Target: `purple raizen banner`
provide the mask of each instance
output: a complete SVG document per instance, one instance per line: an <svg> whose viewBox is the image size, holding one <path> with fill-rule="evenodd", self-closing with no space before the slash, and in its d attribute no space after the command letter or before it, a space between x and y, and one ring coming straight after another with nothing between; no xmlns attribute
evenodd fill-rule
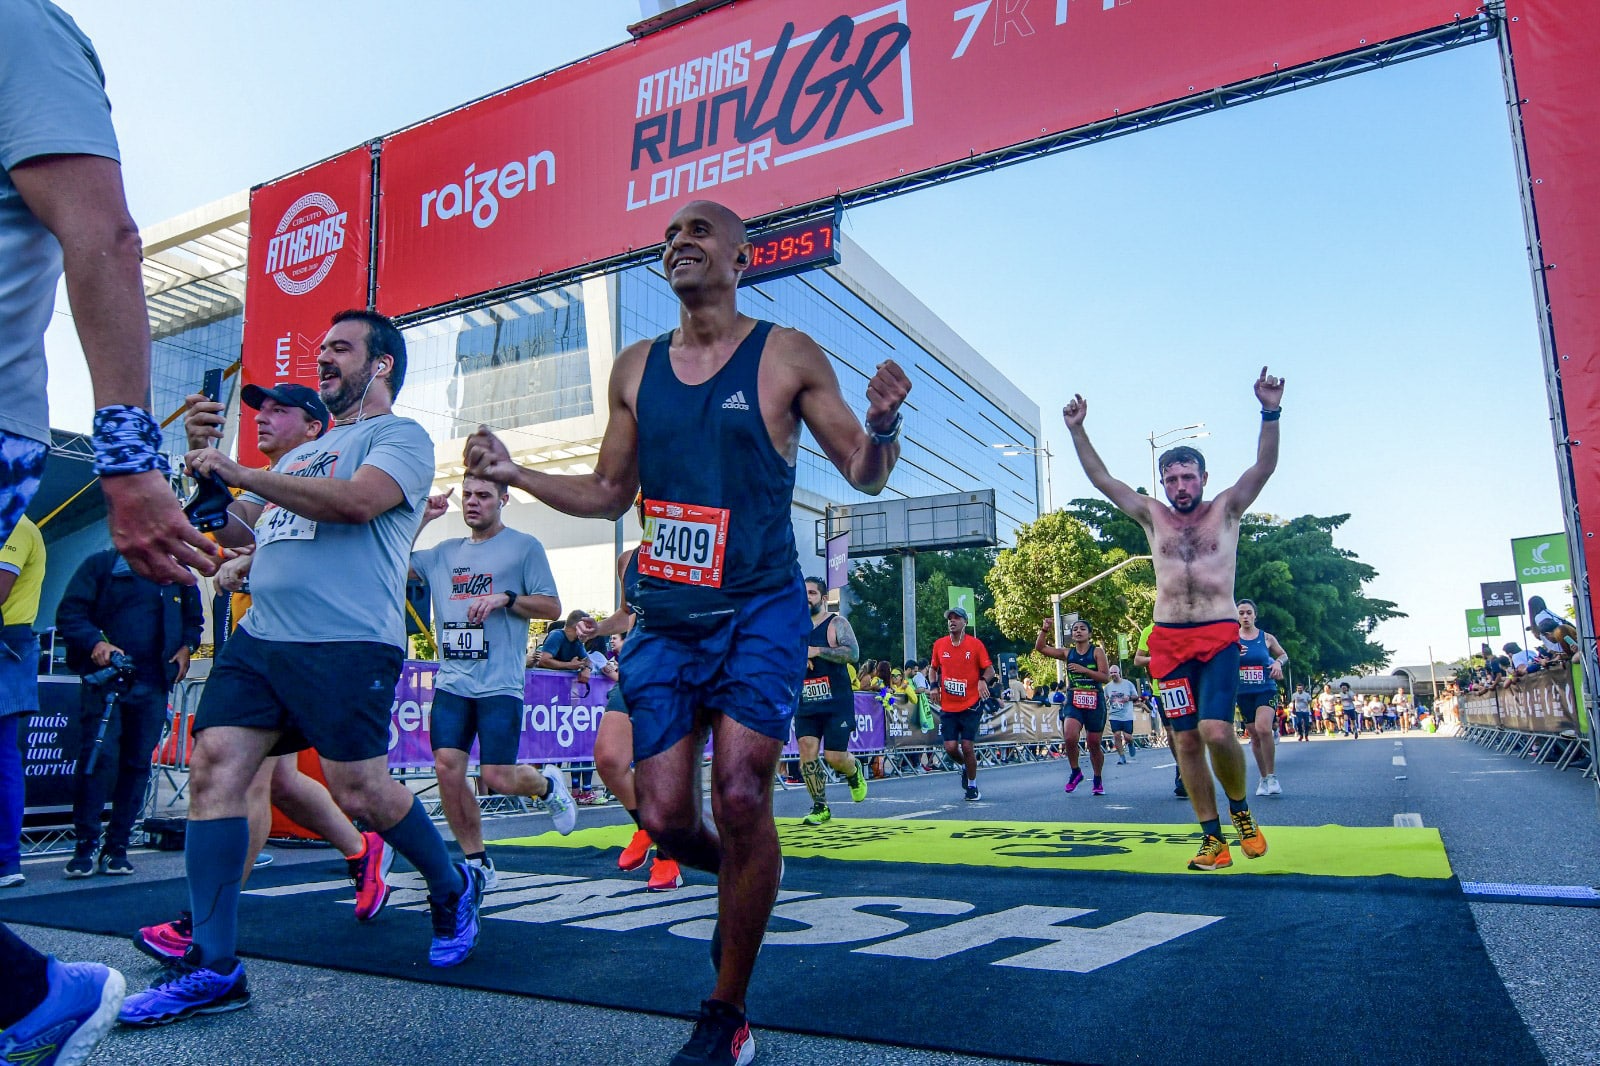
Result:
<svg viewBox="0 0 1600 1066"><path fill-rule="evenodd" d="M524 693L524 706L518 755L519 763L592 762L594 742L612 682L603 676L592 677L586 692L570 672L527 670ZM408 661L404 664L391 711L389 758L390 769L428 769L434 765L429 732L437 663ZM475 765L479 754L475 743L469 761Z"/></svg>
<svg viewBox="0 0 1600 1066"><path fill-rule="evenodd" d="M842 588L846 585L849 559L850 531L846 530L826 542L826 572L827 588L830 590Z"/></svg>
<svg viewBox="0 0 1600 1066"><path fill-rule="evenodd" d="M602 676L590 680L587 695L570 672L527 670L518 763L592 763L594 743L612 682ZM404 664L391 711L388 763L391 770L431 769L434 763L429 732L437 663L408 661ZM851 751L879 751L885 748L884 709L874 694L855 693L856 731L849 745ZM797 751L792 732L784 753L791 756ZM476 765L479 754L475 743L468 761Z"/></svg>

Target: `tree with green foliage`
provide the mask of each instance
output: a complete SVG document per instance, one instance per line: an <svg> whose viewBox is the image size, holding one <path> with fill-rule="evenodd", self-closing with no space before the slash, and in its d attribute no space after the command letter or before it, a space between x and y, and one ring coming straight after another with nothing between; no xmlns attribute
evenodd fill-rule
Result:
<svg viewBox="0 0 1600 1066"><path fill-rule="evenodd" d="M1102 546L1089 524L1065 510L1049 513L1017 531L1015 547L1000 552L987 579L995 601L994 617L1002 633L1030 647L1024 661L1034 678L1055 679L1055 662L1030 651L1042 622L1052 617L1051 594L1063 592L1126 560L1132 554L1122 548ZM1115 662L1118 657L1117 635L1135 636L1151 616L1154 604L1154 585L1148 564L1135 563L1062 602L1063 614L1074 613L1090 622L1096 641L1106 648L1108 660Z"/></svg>
<svg viewBox="0 0 1600 1066"><path fill-rule="evenodd" d="M971 548L919 553L916 558L917 659L926 658L935 639L948 633L945 618L950 586L973 588L976 602L976 616L970 620L971 631L982 640L992 655L1021 650L1017 641L1007 640L994 628L994 600L985 581L996 557L993 549ZM849 581L851 600L849 618L860 644L860 658L888 659L897 664L904 662L901 560L897 556L868 560L850 570Z"/></svg>

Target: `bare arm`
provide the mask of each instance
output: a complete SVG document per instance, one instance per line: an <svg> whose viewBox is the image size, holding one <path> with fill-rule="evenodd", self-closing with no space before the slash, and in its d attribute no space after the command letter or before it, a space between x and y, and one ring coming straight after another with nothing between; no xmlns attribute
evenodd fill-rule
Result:
<svg viewBox="0 0 1600 1066"><path fill-rule="evenodd" d="M517 596L507 607L508 612L519 618L529 620L553 620L562 616L562 610L559 598L551 596L523 594Z"/></svg>
<svg viewBox="0 0 1600 1066"><path fill-rule="evenodd" d="M857 639L849 622L841 615L835 615L830 624L828 632L829 645L824 648L808 648L808 658L839 663L853 663L858 661L859 647Z"/></svg>
<svg viewBox="0 0 1600 1066"><path fill-rule="evenodd" d="M1266 633L1266 645L1273 658L1270 670L1270 675L1275 681L1283 678L1283 667L1289 660L1289 656L1272 634Z"/></svg>
<svg viewBox="0 0 1600 1066"><path fill-rule="evenodd" d="M1087 402L1078 394L1063 408L1063 417L1081 465L1090 482L1117 507L1148 529L1150 525L1149 508L1151 497L1143 496L1126 484L1112 477L1087 436L1084 424L1087 411Z"/></svg>
<svg viewBox="0 0 1600 1066"><path fill-rule="evenodd" d="M67 288L75 324L90 373L96 408L123 404L147 409L150 402L150 334L141 272L142 242L126 206L120 166L115 160L89 155L47 155L25 160L7 171L26 206L60 242ZM108 524L114 544L137 572L157 582L195 584L196 578L185 566L210 576L218 566L216 545L188 524L163 476L155 471L102 478L101 485L108 504Z"/></svg>
<svg viewBox="0 0 1600 1066"><path fill-rule="evenodd" d="M19 574L8 569L0 568L0 605L4 604L9 598Z"/></svg>
<svg viewBox="0 0 1600 1066"><path fill-rule="evenodd" d="M1219 496L1219 501L1225 503L1226 513L1235 520L1242 516L1258 497L1277 465L1280 439L1279 420L1262 420L1256 462L1244 472L1236 483ZM1254 386L1254 391L1264 411L1280 411L1285 380L1269 376L1264 366Z"/></svg>
<svg viewBox="0 0 1600 1066"><path fill-rule="evenodd" d="M629 560L637 549L633 549L619 556L616 563L616 575L621 593L618 609L597 624L595 635L607 637L630 632L634 623L633 613L627 602L624 576Z"/></svg>
<svg viewBox="0 0 1600 1066"><path fill-rule="evenodd" d="M876 443L846 405L831 361L810 336L792 329L781 334L785 351L800 376L801 386L797 399L800 416L832 463L855 489L876 496L884 487L901 451L898 440L885 444ZM880 432L891 430L912 384L896 362L887 360L879 364L867 387L868 410L864 421Z"/></svg>
<svg viewBox="0 0 1600 1066"><path fill-rule="evenodd" d="M583 475L553 475L521 467L512 459L504 443L483 425L468 439L463 458L469 474L510 484L527 492L553 508L578 517L616 519L626 512L638 490L638 428L634 405L650 343L641 341L625 349L615 363L608 388L608 421L594 472Z"/></svg>
<svg viewBox="0 0 1600 1066"><path fill-rule="evenodd" d="M1067 657L1066 650L1055 647L1051 642L1053 638L1053 627L1049 620L1043 623L1039 632L1036 637L1034 648L1035 652L1050 658L1064 661Z"/></svg>

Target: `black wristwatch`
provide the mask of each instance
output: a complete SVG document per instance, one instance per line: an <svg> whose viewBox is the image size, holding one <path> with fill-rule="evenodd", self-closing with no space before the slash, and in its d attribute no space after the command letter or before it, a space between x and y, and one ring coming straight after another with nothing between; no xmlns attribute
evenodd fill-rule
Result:
<svg viewBox="0 0 1600 1066"><path fill-rule="evenodd" d="M519 595L517 592L510 590L504 590L504 594L509 597L505 609L509 610L514 604Z"/></svg>

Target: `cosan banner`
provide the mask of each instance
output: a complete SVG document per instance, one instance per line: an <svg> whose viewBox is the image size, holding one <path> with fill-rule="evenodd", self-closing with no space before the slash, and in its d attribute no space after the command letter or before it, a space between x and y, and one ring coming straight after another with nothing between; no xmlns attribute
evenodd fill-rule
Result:
<svg viewBox="0 0 1600 1066"><path fill-rule="evenodd" d="M1481 608L1465 610L1467 630L1469 638L1496 636L1500 635L1500 625L1498 616L1489 615Z"/></svg>
<svg viewBox="0 0 1600 1066"><path fill-rule="evenodd" d="M1567 541L1563 532L1547 536L1519 538L1511 541L1516 575L1519 583L1523 585L1554 581L1571 581L1571 574Z"/></svg>
<svg viewBox="0 0 1600 1066"><path fill-rule="evenodd" d="M332 315L345 309L367 307L371 232L372 160L370 148L364 146L250 191L250 231L243 339L242 383L268 387L291 382L317 387L317 356ZM265 465L252 432L240 433L239 460L246 465Z"/></svg>
<svg viewBox="0 0 1600 1066"><path fill-rule="evenodd" d="M815 204L1019 146L1082 126L1452 22L1468 11L1458 0L1344 0L1332 5L1267 0L783 0L732 4L513 87L383 139L377 305L388 315L412 312L658 245L672 213L694 199L717 199L748 219Z"/></svg>

